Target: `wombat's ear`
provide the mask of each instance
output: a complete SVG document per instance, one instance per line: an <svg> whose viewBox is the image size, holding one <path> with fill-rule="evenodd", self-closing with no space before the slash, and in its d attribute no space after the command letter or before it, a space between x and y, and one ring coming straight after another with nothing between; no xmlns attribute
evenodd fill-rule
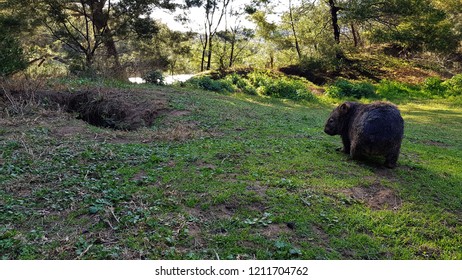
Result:
<svg viewBox="0 0 462 280"><path fill-rule="evenodd" d="M339 109L340 109L340 112L345 113L347 113L350 108L351 104L347 102L346 102L342 104Z"/></svg>

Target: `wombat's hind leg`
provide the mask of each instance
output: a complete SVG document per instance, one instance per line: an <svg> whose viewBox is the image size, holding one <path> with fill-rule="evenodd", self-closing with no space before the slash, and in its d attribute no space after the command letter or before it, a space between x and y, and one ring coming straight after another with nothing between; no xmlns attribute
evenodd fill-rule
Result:
<svg viewBox="0 0 462 280"><path fill-rule="evenodd" d="M350 152L350 155L352 159L356 160L361 159L362 156L359 150L356 145L351 145L350 150L349 148Z"/></svg>
<svg viewBox="0 0 462 280"><path fill-rule="evenodd" d="M396 167L397 159L398 161L399 151L397 152L390 152L390 153L386 155L385 163L385 167L389 168L393 168Z"/></svg>

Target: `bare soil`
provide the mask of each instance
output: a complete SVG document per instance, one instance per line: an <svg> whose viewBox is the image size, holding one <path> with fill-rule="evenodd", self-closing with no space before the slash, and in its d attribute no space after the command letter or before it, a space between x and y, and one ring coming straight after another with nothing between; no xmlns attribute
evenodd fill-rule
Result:
<svg viewBox="0 0 462 280"><path fill-rule="evenodd" d="M344 193L348 195L354 199L359 200L363 202L371 208L375 210L381 210L386 209L391 210L395 210L399 209L402 203L400 197L396 194L394 190L386 187L378 183L375 183L369 186L361 186L352 188L344 191Z"/></svg>

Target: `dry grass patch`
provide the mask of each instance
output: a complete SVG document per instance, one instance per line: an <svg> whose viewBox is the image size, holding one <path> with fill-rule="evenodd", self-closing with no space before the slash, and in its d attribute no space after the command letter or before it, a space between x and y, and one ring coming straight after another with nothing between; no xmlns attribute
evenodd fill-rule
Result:
<svg viewBox="0 0 462 280"><path fill-rule="evenodd" d="M397 210L401 207L402 201L400 197L396 194L394 190L386 187L378 183L375 183L369 186L361 186L352 188L344 191L344 193L354 199L364 202L366 205L375 210L381 210L385 209L392 210Z"/></svg>

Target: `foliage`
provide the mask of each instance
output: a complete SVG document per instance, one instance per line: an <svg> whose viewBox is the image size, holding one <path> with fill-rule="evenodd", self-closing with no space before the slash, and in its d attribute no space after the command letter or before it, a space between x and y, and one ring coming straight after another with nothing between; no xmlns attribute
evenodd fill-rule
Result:
<svg viewBox="0 0 462 280"><path fill-rule="evenodd" d="M230 27L230 30L221 31L217 32L217 40L216 42L217 46L216 50L218 63L218 69L227 69L232 67L236 64L240 63L241 64L253 53L255 48L252 47L253 43L251 39L254 37L254 30L249 28L241 27L240 22Z"/></svg>
<svg viewBox="0 0 462 280"><path fill-rule="evenodd" d="M405 0L401 1L394 1L390 6L387 2L383 8L385 15L379 16L395 28L383 28L383 26L379 26L372 31L372 39L376 42L391 42L399 44L411 52L415 52L428 51L440 53L449 53L453 52L458 48L461 38L453 28L454 24L449 20L446 12L438 9L433 5L431 0Z"/></svg>
<svg viewBox="0 0 462 280"><path fill-rule="evenodd" d="M234 73L228 75L221 79L214 80L209 76L194 77L187 81L184 85L217 92L232 92L239 91L251 95L256 95L269 96L277 98L282 98L296 100L304 100L313 101L314 97L307 87L307 82L300 79L291 78L278 74L274 74L269 71L260 71L256 70L246 75L241 75Z"/></svg>
<svg viewBox="0 0 462 280"><path fill-rule="evenodd" d="M376 91L378 96L389 100L398 101L426 98L448 98L462 96L462 75L460 74L452 77L452 78L445 81L437 77L431 77L426 79L422 84L414 85L404 83L396 81L384 80L380 81L376 86ZM450 99L456 101L458 98Z"/></svg>
<svg viewBox="0 0 462 280"><path fill-rule="evenodd" d="M418 85L410 85L396 81L387 80L383 80L376 86L376 91L378 96L390 100L406 100L418 98L423 96L423 93Z"/></svg>
<svg viewBox="0 0 462 280"><path fill-rule="evenodd" d="M164 83L164 77L162 71L158 70L153 70L149 72L142 78L148 83L159 85L163 85Z"/></svg>
<svg viewBox="0 0 462 280"><path fill-rule="evenodd" d="M22 25L20 21L13 17L1 15L0 13L0 77L8 76L18 71L22 70L26 68L27 64L23 50L19 40L17 39L17 35L19 30Z"/></svg>
<svg viewBox="0 0 462 280"><path fill-rule="evenodd" d="M261 95L274 97L279 98L285 98L295 100L312 100L315 98L312 94L307 88L306 84L300 80L296 79L292 79L284 76L280 77L274 77L269 74L264 72L254 71L248 75L248 79L255 89L257 93Z"/></svg>
<svg viewBox="0 0 462 280"><path fill-rule="evenodd" d="M210 76L205 75L203 76L193 77L184 83L185 86L211 91L223 93L229 93L234 92L234 88L230 82L225 80L215 80L210 77Z"/></svg>
<svg viewBox="0 0 462 280"><path fill-rule="evenodd" d="M235 73L226 76L225 79L227 80L236 87L237 87L237 89L246 94L252 95L256 95L257 91L250 81L242 76Z"/></svg>
<svg viewBox="0 0 462 280"><path fill-rule="evenodd" d="M306 57L302 58L302 59L299 64L300 69L304 72L318 72L325 73L328 71L335 69L335 68L337 61L333 60L329 55L322 55L318 56L314 56Z"/></svg>
<svg viewBox="0 0 462 280"><path fill-rule="evenodd" d="M153 8L163 8L171 10L175 9L178 5L169 0L152 0L118 1L114 2L105 0L83 1L48 0L30 1L24 1L6 0L13 5L14 15L19 16L27 13L27 19L34 23L34 30L30 30L30 35L41 31L40 46L49 49L56 48L52 58L69 65L72 72L89 76L88 72L109 76L113 78L126 79L125 67L120 62L119 48L124 49L127 40L148 40L159 30L158 26L150 17ZM50 58L51 53L42 54L40 60Z"/></svg>
<svg viewBox="0 0 462 280"><path fill-rule="evenodd" d="M371 84L367 82L353 82L343 79L338 79L325 91L328 96L339 98L346 98L350 97L358 99L363 98L369 98L375 96L375 87Z"/></svg>
<svg viewBox="0 0 462 280"><path fill-rule="evenodd" d="M129 47L135 51L123 54L121 58L123 64L127 66L127 71L136 75L139 73L144 73L154 68L165 72L168 71L172 74L175 73L191 73L195 70L191 62L192 58L192 46L194 34L186 32L182 32L170 30L167 25L160 23L156 23L158 28L157 33L153 34L152 38L140 40L129 40Z"/></svg>
<svg viewBox="0 0 462 280"><path fill-rule="evenodd" d="M442 86L446 88L446 95L449 96L462 96L462 74L459 74L452 77L452 78L442 83Z"/></svg>
<svg viewBox="0 0 462 280"><path fill-rule="evenodd" d="M425 80L422 86L422 88L427 94L432 95L439 96L443 96L446 94L447 88L443 83L444 82L441 78L437 77L430 77Z"/></svg>
<svg viewBox="0 0 462 280"><path fill-rule="evenodd" d="M0 34L0 76L8 76L20 70L25 69L27 65L24 57L23 50L18 41L12 36L8 34Z"/></svg>

